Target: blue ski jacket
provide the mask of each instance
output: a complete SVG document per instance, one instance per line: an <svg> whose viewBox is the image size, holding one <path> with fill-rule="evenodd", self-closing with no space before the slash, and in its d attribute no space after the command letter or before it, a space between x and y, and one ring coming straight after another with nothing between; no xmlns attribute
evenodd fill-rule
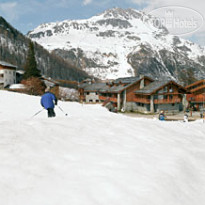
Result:
<svg viewBox="0 0 205 205"><path fill-rule="evenodd" d="M55 105L57 105L57 99L56 97L53 93L47 92L41 97L41 105L46 109L50 108L54 108Z"/></svg>
<svg viewBox="0 0 205 205"><path fill-rule="evenodd" d="M165 118L164 114L160 114L159 116L159 120L164 121L165 119Z"/></svg>

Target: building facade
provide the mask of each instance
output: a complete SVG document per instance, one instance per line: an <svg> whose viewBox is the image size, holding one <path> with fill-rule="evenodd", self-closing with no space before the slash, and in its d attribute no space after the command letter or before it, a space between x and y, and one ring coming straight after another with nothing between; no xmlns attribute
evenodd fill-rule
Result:
<svg viewBox="0 0 205 205"><path fill-rule="evenodd" d="M186 88L188 92L187 96L187 100L189 103L189 107L191 107L197 110L202 110L200 109L205 108L205 79L204 79L197 81L187 86L186 87Z"/></svg>
<svg viewBox="0 0 205 205"><path fill-rule="evenodd" d="M142 89L135 91L135 97L133 100L134 105L133 109L136 111L146 112L155 113L153 112L158 112L161 110L168 112L176 112L183 111L185 107L186 101L186 89L172 80L164 80L160 81L155 81L146 86Z"/></svg>
<svg viewBox="0 0 205 205"><path fill-rule="evenodd" d="M16 69L17 67L13 65L3 61L0 61L0 87L3 88L4 88L12 84L15 84L16 82Z"/></svg>
<svg viewBox="0 0 205 205"><path fill-rule="evenodd" d="M107 84L104 88L100 90L100 99L102 102L109 99L109 100L118 111L130 111L131 107L130 106L133 101L134 95L134 91L138 90L149 84L154 81L150 78L145 76L139 76L141 77L136 77L120 78L110 83L107 83Z"/></svg>
<svg viewBox="0 0 205 205"><path fill-rule="evenodd" d="M147 113L151 113L158 112L161 110L173 112L178 112L183 110L185 106L186 102L186 89L174 81L171 80L155 81L149 77L144 76L137 77L119 78L113 81L105 83L97 83L86 85L81 86L81 90L80 96L82 93L81 99L84 99L84 102L90 103L93 102L100 102L110 110L124 111L128 111Z"/></svg>

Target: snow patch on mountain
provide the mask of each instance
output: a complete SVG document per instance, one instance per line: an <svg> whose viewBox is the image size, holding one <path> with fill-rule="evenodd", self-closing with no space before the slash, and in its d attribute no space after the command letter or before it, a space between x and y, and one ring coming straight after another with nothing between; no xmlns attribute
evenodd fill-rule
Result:
<svg viewBox="0 0 205 205"><path fill-rule="evenodd" d="M205 48L188 41L169 34L165 27L156 27L153 23L153 17L143 12L132 9L126 9L114 8L116 9L111 9L89 19L79 20L66 20L61 22L42 24L28 34L28 36L50 51L54 51L58 49L65 51L71 51L75 49L80 49L84 52L81 57L76 55L74 51L72 54L77 58L81 58L83 63L76 64L90 74L103 79L131 76L135 76L139 65L131 65L127 56L140 50L142 45L147 45L153 53L153 55L158 55L160 51L165 50L171 53L179 54L179 58L186 58L204 67L204 62L200 61L198 57L205 56ZM165 71L169 73L168 67L164 63L165 60L159 57L159 62ZM71 61L72 57L68 56L68 57ZM154 59L157 56L153 56Z"/></svg>

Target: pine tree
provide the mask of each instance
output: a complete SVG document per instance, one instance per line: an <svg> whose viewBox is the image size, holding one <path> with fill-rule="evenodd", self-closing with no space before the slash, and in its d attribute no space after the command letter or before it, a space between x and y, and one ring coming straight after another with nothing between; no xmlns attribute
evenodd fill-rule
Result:
<svg viewBox="0 0 205 205"><path fill-rule="evenodd" d="M27 56L26 61L24 68L25 72L24 75L24 79L27 79L31 77L38 77L42 76L40 74L40 70L37 69L37 65L35 57L34 45L33 44L31 40L29 43L29 47Z"/></svg>

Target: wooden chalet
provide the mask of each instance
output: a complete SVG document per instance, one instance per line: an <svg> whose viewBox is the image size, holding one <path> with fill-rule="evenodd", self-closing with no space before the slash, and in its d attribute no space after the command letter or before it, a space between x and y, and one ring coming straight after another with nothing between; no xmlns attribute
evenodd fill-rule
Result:
<svg viewBox="0 0 205 205"><path fill-rule="evenodd" d="M154 81L152 79L146 76L143 76L139 77L135 77L119 78L112 82L106 84L106 86L101 89L100 88L99 94L100 92L99 98L101 102L111 102L114 107L119 111L120 110L129 111L130 109L130 101L131 103L133 99L135 94L134 95L134 91L144 87L145 86L149 84Z"/></svg>
<svg viewBox="0 0 205 205"><path fill-rule="evenodd" d="M133 100L134 103L133 106L134 111L149 112L153 113L154 112L159 112L160 110L176 112L182 111L184 107L183 105L185 104L185 99L186 89L172 80L164 80L160 81L155 81L151 83L143 88L139 90L135 91L135 96Z"/></svg>
<svg viewBox="0 0 205 205"><path fill-rule="evenodd" d="M79 87L80 99L88 103L96 102L100 102L104 105L110 104L108 109L113 110L113 108L119 111L128 111L151 112L149 113L157 112L161 110L176 112L182 111L184 107L186 99L185 95L186 93L186 89L172 80L155 81L149 77L145 76L138 77L119 78L113 81L105 83L82 83Z"/></svg>
<svg viewBox="0 0 205 205"><path fill-rule="evenodd" d="M197 110L201 110L200 109L205 107L205 79L204 79L197 81L187 86L186 87L186 88L189 93L188 95L187 93L187 101L189 102L189 106L192 107L196 108Z"/></svg>

